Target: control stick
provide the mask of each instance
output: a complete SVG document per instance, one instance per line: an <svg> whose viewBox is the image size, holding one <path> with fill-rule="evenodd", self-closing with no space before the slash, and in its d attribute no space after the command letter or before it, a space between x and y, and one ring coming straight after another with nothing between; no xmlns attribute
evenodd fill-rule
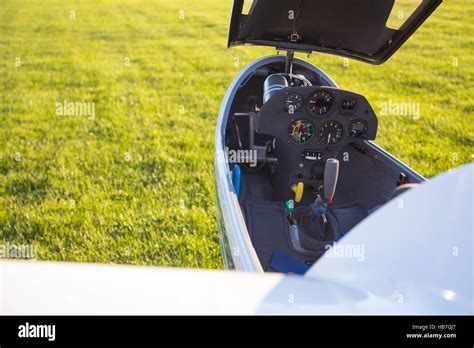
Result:
<svg viewBox="0 0 474 348"><path fill-rule="evenodd" d="M335 192L338 179L339 165L339 161L334 158L329 158L326 162L324 176L324 199L327 201L332 201Z"/></svg>
<svg viewBox="0 0 474 348"><path fill-rule="evenodd" d="M323 231L328 221L326 216L328 207L332 207L332 201L336 188L338 178L339 166L339 161L334 158L329 158L326 162L324 176L324 184L322 188L323 194L318 196L312 206L313 221L317 220L321 220L323 224Z"/></svg>

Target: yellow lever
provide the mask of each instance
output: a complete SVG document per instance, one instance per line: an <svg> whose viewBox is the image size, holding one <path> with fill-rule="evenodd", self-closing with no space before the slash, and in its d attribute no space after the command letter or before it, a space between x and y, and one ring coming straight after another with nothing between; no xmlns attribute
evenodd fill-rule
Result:
<svg viewBox="0 0 474 348"><path fill-rule="evenodd" d="M304 187L304 183L302 182L298 182L298 184L292 186L292 189L295 193L295 197L294 201L297 203L299 203L301 200L303 195Z"/></svg>

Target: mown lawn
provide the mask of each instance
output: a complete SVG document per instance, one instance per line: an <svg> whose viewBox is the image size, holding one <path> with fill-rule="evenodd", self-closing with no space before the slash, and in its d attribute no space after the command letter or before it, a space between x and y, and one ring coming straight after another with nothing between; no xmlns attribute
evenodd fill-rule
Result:
<svg viewBox="0 0 474 348"><path fill-rule="evenodd" d="M242 67L260 56L275 53L271 48L242 47L226 50L230 1L132 1L36 1L2 0L0 4L0 241L20 244L31 243L39 247L38 259L214 268L221 267L214 202L213 171L214 127L221 100L230 81ZM424 175L429 177L472 160L474 132L473 102L474 10L471 0L447 0L394 57L382 66L373 66L314 53L309 60L323 69L342 87L364 94L378 111L387 103L420 103L421 116L379 115L379 134L376 142ZM58 116L56 104L65 101L95 103L95 117Z"/></svg>

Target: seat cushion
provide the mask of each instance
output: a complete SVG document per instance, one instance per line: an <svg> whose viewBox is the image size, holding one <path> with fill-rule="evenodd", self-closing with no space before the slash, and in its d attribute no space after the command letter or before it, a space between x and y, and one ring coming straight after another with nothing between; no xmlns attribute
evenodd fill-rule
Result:
<svg viewBox="0 0 474 348"><path fill-rule="evenodd" d="M367 210L362 203L358 202L352 202L354 203L343 204L345 205L336 206L331 208L331 212L337 220L339 226L339 230L338 234L339 236L336 240L340 238L344 235L360 222L368 216L369 214Z"/></svg>

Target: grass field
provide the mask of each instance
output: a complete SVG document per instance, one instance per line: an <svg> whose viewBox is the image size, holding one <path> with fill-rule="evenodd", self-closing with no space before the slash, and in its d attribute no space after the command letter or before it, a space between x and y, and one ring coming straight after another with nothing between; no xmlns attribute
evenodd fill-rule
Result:
<svg viewBox="0 0 474 348"><path fill-rule="evenodd" d="M242 47L226 50L230 1L48 1L1 0L0 5L0 241L39 247L38 259L213 268L221 267L214 202L213 171L214 128L220 103L227 87L237 72L254 59L275 52L270 48ZM447 0L407 43L385 65L373 66L315 53L308 60L321 67L342 87L365 95L378 112L387 103L420 103L420 116L379 115L378 144L427 177L434 175L472 160L474 132L473 58L474 54L474 7L471 0ZM57 103L70 102L95 103L95 117L57 115Z"/></svg>

